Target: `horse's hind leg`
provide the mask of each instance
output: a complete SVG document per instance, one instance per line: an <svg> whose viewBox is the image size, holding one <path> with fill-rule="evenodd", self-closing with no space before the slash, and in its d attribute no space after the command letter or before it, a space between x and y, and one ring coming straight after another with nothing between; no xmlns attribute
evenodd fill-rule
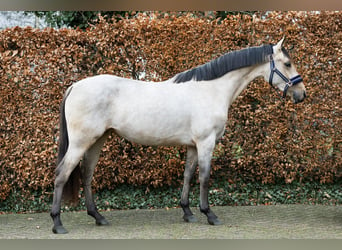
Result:
<svg viewBox="0 0 342 250"><path fill-rule="evenodd" d="M92 216L96 221L96 225L108 225L109 223L98 211L95 204L92 193L91 184L95 167L98 161L101 149L108 136L108 133L106 133L96 141L87 151L84 155L81 168L83 187L84 187L85 199L87 210L88 215Z"/></svg>
<svg viewBox="0 0 342 250"><path fill-rule="evenodd" d="M63 159L60 163L57 168L55 182L54 187L53 202L51 212L50 214L53 220L54 224L52 231L58 234L63 234L68 232L63 226L60 217L61 200L62 198L63 188L73 170L78 164L84 152L83 150L74 148L69 146L69 148Z"/></svg>
<svg viewBox="0 0 342 250"><path fill-rule="evenodd" d="M197 220L194 216L190 209L189 204L189 199L190 183L195 171L197 164L197 152L196 147L191 147L190 145L187 149L187 156L184 174L184 181L180 204L183 209L184 213L183 219L187 222L196 222Z"/></svg>

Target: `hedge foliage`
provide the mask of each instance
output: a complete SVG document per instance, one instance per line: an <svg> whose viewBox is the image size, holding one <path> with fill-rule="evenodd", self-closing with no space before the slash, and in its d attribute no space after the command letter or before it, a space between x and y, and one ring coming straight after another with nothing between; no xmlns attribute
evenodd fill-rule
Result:
<svg viewBox="0 0 342 250"><path fill-rule="evenodd" d="M276 43L286 34L288 46L294 46L290 53L298 71L303 76L309 97L303 103L295 105L288 101L284 101L261 79L254 80L232 106L229 112L229 120L225 134L215 150L213 162L213 175L225 178L229 183L244 182L272 183L279 182L310 182L333 183L341 176L342 126L341 115L342 35L342 12L270 12L266 18L258 14L252 16L229 16L223 20L212 20L185 15L179 16L164 14L147 15L141 14L135 18L109 22L103 18L95 25L86 31L67 29L56 30L49 28L42 30L16 27L0 31L0 79L1 83L0 98L0 200L6 199L11 192L20 192L27 200L38 191L44 196L51 196L53 185L59 130L59 106L64 92L73 82L92 75L108 73L130 78L152 81L164 80L178 73L213 59L229 51L267 43ZM122 183L159 187L176 184L181 185L185 158L185 147L150 147L133 144L113 134L105 145L94 176L94 190L113 188Z"/></svg>

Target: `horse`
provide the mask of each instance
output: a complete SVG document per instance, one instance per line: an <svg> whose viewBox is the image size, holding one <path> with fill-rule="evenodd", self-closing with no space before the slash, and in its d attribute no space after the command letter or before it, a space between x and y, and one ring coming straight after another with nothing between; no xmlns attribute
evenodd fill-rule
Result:
<svg viewBox="0 0 342 250"><path fill-rule="evenodd" d="M92 194L91 183L95 166L98 160L101 149L110 132L114 133L128 140L139 144L156 146L161 145L173 146L178 145L185 145L187 149L183 185L180 204L184 213L183 218L185 222L193 222L197 221L189 206L189 198L190 182L198 165L199 171L200 195L199 207L201 212L207 216L207 220L210 225L218 225L223 224L209 206L208 198L211 163L212 154L217 141L224 133L230 105L252 80L260 76L278 91L282 91L284 98L289 97L295 103L302 102L306 96L306 92L302 77L298 73L287 51L283 46L284 37L277 43L245 48L227 53L207 63L180 73L165 81L156 83L123 78L114 75L104 74L85 78L71 85L65 92L60 109L60 129L59 148L54 185L53 202L50 214L54 223L52 231L58 234L67 233L60 219L61 201L65 190L70 200L77 199L81 180L83 184L87 214L95 218L96 225L109 225L107 219L98 212Z"/></svg>

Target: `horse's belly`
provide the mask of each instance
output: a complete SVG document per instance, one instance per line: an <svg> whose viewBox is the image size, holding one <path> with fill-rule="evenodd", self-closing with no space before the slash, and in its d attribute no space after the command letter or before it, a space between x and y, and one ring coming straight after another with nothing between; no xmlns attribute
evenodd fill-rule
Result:
<svg viewBox="0 0 342 250"><path fill-rule="evenodd" d="M118 129L120 130L115 129L115 132L119 135L132 142L144 145L157 146L165 146L188 145L194 145L194 142L191 137L189 133L182 133L178 132L162 133L155 130L143 130L137 129L139 130L133 129Z"/></svg>
<svg viewBox="0 0 342 250"><path fill-rule="evenodd" d="M116 133L129 140L144 145L193 145L191 131L191 112L184 108L174 106L168 102L163 103L160 101L155 104L153 102L152 104L143 102L122 102L117 107L110 117L112 117L111 124Z"/></svg>

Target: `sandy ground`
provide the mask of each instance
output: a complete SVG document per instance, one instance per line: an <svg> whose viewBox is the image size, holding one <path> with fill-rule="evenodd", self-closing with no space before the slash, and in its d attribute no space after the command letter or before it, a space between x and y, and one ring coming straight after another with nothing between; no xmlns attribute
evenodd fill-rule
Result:
<svg viewBox="0 0 342 250"><path fill-rule="evenodd" d="M185 223L182 218L182 210L178 208L171 209L106 211L101 213L112 223L108 226L96 226L93 219L84 212L68 212L62 214L62 221L69 233L64 235L56 235L51 232L52 222L48 213L20 214L6 214L0 215L0 239L219 239L342 239L342 206L300 205L279 205L275 206L212 207L214 211L224 224L219 226L210 226L207 222L206 217L200 213L199 208L192 208L198 220L196 223Z"/></svg>

